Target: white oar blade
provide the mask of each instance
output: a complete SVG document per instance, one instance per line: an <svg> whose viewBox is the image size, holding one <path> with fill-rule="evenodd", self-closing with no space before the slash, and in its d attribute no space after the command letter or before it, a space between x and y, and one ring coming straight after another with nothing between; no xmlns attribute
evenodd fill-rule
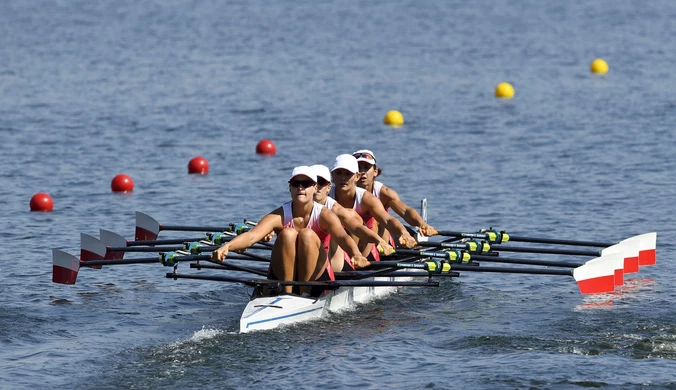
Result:
<svg viewBox="0 0 676 390"><path fill-rule="evenodd" d="M639 272L639 241L625 241L622 242L604 249L601 252L602 258L609 255L620 254L623 258L623 266L624 274Z"/></svg>
<svg viewBox="0 0 676 390"><path fill-rule="evenodd" d="M589 261L583 265L573 270L573 275L578 284L581 294L592 294L613 292L615 287L615 270L611 260L601 257Z"/></svg>
<svg viewBox="0 0 676 390"><path fill-rule="evenodd" d="M160 224L155 219L148 215L137 211L136 214L136 223L135 240L156 240L158 236L160 229Z"/></svg>
<svg viewBox="0 0 676 390"><path fill-rule="evenodd" d="M65 284L75 284L80 266L80 261L75 256L63 251L54 249L52 250L53 256L53 275L52 280L54 283Z"/></svg>
<svg viewBox="0 0 676 390"><path fill-rule="evenodd" d="M97 238L87 234L81 233L81 250L80 257L83 262L94 260L101 260L105 258L107 250L105 245ZM103 266L90 266L90 268L101 269Z"/></svg>
<svg viewBox="0 0 676 390"><path fill-rule="evenodd" d="M127 247L127 240L123 237L113 232L104 229L100 229L100 241L107 247ZM124 252L106 252L104 259L108 260L123 259L124 255Z"/></svg>
<svg viewBox="0 0 676 390"><path fill-rule="evenodd" d="M599 262L603 261L609 265L607 266L614 268L614 276L615 286L622 286L624 283L624 263L625 265L624 254L621 252L613 254L605 254L600 257L591 260L586 263Z"/></svg>

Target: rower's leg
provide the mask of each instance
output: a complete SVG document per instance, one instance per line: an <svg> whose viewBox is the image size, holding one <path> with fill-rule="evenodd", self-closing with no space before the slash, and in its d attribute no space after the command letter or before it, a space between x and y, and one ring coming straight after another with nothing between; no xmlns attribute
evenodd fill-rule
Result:
<svg viewBox="0 0 676 390"><path fill-rule="evenodd" d="M366 242L358 242L358 247L363 256L368 257L371 252L372 247L374 243ZM365 226L371 230L377 233L378 231L378 222L372 217L365 222Z"/></svg>
<svg viewBox="0 0 676 390"><path fill-rule="evenodd" d="M328 255L331 263L332 268L334 272L338 272L342 271L345 263L344 250L339 246L335 240L331 239L329 249Z"/></svg>
<svg viewBox="0 0 676 390"><path fill-rule="evenodd" d="M278 280L289 281L295 280L297 270L296 267L296 243L298 235L295 229L290 228L286 228L281 230L277 238L273 247L271 259L271 267ZM284 291L288 293L292 292L294 286L284 286Z"/></svg>
<svg viewBox="0 0 676 390"><path fill-rule="evenodd" d="M313 281L319 278L327 267L327 256L316 233L308 228L304 228L298 233L298 237L296 242L297 268L297 281ZM311 287L301 287L300 291L310 293Z"/></svg>

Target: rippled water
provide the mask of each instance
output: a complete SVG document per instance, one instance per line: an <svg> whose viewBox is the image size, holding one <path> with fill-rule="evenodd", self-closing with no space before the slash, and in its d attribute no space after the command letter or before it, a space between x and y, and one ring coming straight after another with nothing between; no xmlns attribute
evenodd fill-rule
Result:
<svg viewBox="0 0 676 390"><path fill-rule="evenodd" d="M0 2L0 257L0 386L7 388L167 388L318 387L481 388L676 387L676 352L673 203L676 192L673 124L676 5L669 1L559 2L513 1L441 2L191 2L187 1L47 2ZM80 232L96 235L100 227L133 237L135 210L147 212L164 224L218 224L260 217L288 199L285 180L293 165L331 162L335 155L363 148L373 149L384 172L382 179L411 204L428 197L431 223L438 228L469 231L492 226L520 235L615 241L643 232L658 231L658 266L641 269L616 295L580 296L573 281L562 277L467 273L434 289L406 288L394 296L318 322L271 332L238 335L238 322L248 291L240 286L163 279L165 270L148 264L83 270L75 287L51 284L51 247L78 253ZM29 198L40 190L52 194L56 205L53 213L28 213ZM137 186L130 195L111 194L110 179L121 171L132 176ZM195 155L204 155L212 166L208 176L186 175L186 163ZM400 109L407 121L397 130L382 125L382 116L390 109ZM279 153L270 159L253 154L257 141L272 138ZM500 81L512 82L517 94L509 101L495 100L493 90ZM590 75L589 65L596 56L607 60L611 71L604 77Z"/></svg>

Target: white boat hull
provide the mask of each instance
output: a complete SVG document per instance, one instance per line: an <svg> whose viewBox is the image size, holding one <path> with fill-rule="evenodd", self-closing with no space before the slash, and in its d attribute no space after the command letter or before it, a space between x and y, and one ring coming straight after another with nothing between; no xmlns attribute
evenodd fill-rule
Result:
<svg viewBox="0 0 676 390"><path fill-rule="evenodd" d="M278 327L323 318L329 314L353 308L357 303L364 303L380 297L386 296L396 292L398 287L386 286L379 286L375 287L342 287L336 290L330 291L318 297L303 297L296 295L283 295L268 297L259 297L252 299L246 307L240 319L240 332L244 333L253 331L274 329ZM388 281L412 281L413 277L378 277L371 280ZM422 272L425 278L428 273Z"/></svg>

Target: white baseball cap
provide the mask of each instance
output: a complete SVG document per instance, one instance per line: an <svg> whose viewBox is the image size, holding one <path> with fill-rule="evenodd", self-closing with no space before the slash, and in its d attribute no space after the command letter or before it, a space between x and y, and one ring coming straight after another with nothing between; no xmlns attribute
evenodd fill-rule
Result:
<svg viewBox="0 0 676 390"><path fill-rule="evenodd" d="M349 154L342 154L337 156L333 167L332 172L338 169L345 169L353 173L357 173L359 170L357 159L353 156Z"/></svg>
<svg viewBox="0 0 676 390"><path fill-rule="evenodd" d="M361 161L366 162L372 165L376 165L376 159L372 151L364 149L365 150L359 150L355 152L352 154L357 160L359 162Z"/></svg>
<svg viewBox="0 0 676 390"><path fill-rule="evenodd" d="M324 179L330 183L331 181L331 175L329 170L326 166L319 164L311 166L311 167L315 172L317 176L317 178L321 178L320 177Z"/></svg>
<svg viewBox="0 0 676 390"><path fill-rule="evenodd" d="M317 180L317 176L314 169L308 166L298 166L293 169L293 170L289 179L290 180L297 176L303 175L308 177L314 181L316 184Z"/></svg>

